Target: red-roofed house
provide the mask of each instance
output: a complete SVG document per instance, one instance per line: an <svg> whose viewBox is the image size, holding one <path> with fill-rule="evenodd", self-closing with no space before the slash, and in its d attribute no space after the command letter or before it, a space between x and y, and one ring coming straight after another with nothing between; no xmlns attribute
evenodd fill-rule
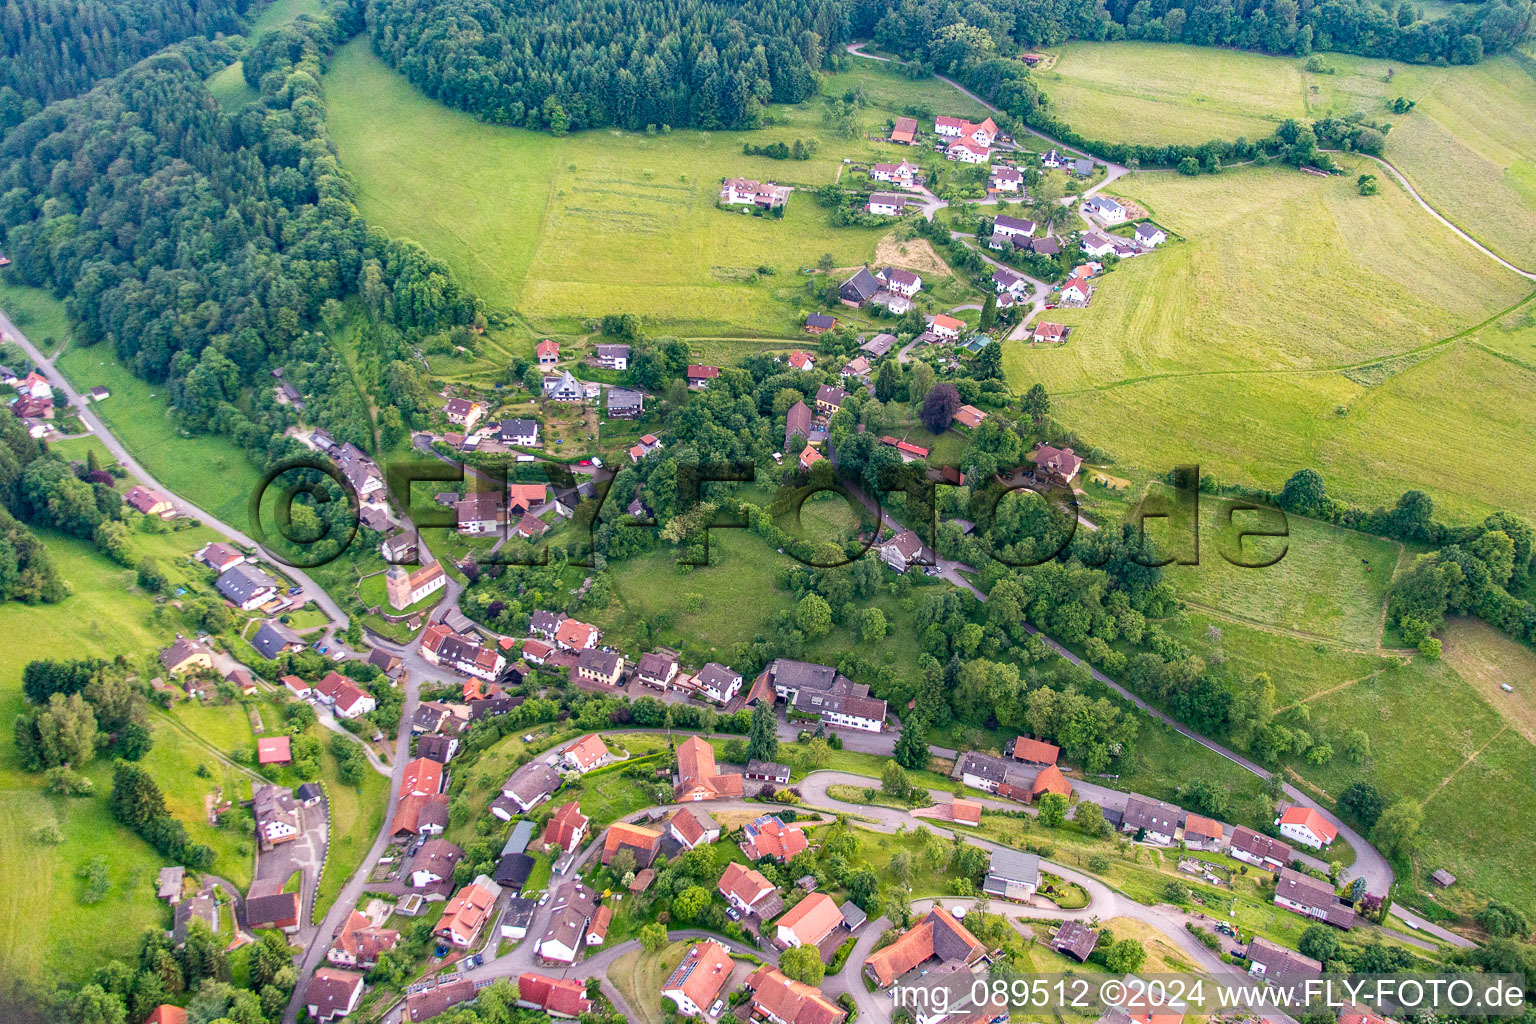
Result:
<svg viewBox="0 0 1536 1024"><path fill-rule="evenodd" d="M335 715L340 718L350 719L359 717L372 711L376 706L376 700L360 688L351 680L331 670L313 690L326 703L332 705Z"/></svg>
<svg viewBox="0 0 1536 1024"><path fill-rule="evenodd" d="M472 883L459 890L447 903L434 934L454 946L465 948L473 945L490 916L491 911L500 893L500 887L482 874Z"/></svg>
<svg viewBox="0 0 1536 1024"><path fill-rule="evenodd" d="M677 782L674 789L675 798L680 802L743 797L743 777L738 774L723 774L718 771L713 748L698 736L692 736L677 748Z"/></svg>
<svg viewBox="0 0 1536 1024"><path fill-rule="evenodd" d="M555 635L556 643L561 649L578 651L595 647L600 637L600 632L596 627L567 617L560 623Z"/></svg>
<svg viewBox="0 0 1536 1024"><path fill-rule="evenodd" d="M567 852L574 850L580 843L586 832L590 820L580 812L578 802L573 800L559 807L549 820L541 841L546 847L556 846Z"/></svg>
<svg viewBox="0 0 1536 1024"><path fill-rule="evenodd" d="M399 938L398 931L378 927L363 913L354 910L337 936L335 944L327 951L327 960L335 965L349 967L370 968L376 965L380 954L394 948Z"/></svg>
<svg viewBox="0 0 1536 1024"><path fill-rule="evenodd" d="M656 830L632 823L617 822L610 826L605 837L601 863L607 865L620 850L627 849L633 854L638 867L649 867L656 857L663 834Z"/></svg>
<svg viewBox="0 0 1536 1024"><path fill-rule="evenodd" d="M765 964L752 973L745 982L752 995L752 1008L754 1017L775 1024L841 1024L848 1012L832 1002L818 988L789 978L774 966Z"/></svg>
<svg viewBox="0 0 1536 1024"><path fill-rule="evenodd" d="M755 913L758 908L768 905L777 892L776 888L761 872L734 861L728 864L718 884L718 890L727 900L729 904L744 914Z"/></svg>
<svg viewBox="0 0 1536 1024"><path fill-rule="evenodd" d="M280 680L289 693L297 699L304 699L310 697L314 691L308 684L298 677L293 675L284 675Z"/></svg>
<svg viewBox="0 0 1536 1024"><path fill-rule="evenodd" d="M808 471L818 462L823 461L824 457L813 447L809 445L800 453L799 460L800 469Z"/></svg>
<svg viewBox="0 0 1536 1024"><path fill-rule="evenodd" d="M698 364L689 364L685 373L690 387L696 389L703 389L708 387L710 382L717 378L720 371L718 367Z"/></svg>
<svg viewBox="0 0 1536 1024"><path fill-rule="evenodd" d="M987 418L987 413L971 405L961 405L954 414L953 422L972 429L978 427Z"/></svg>
<svg viewBox="0 0 1536 1024"><path fill-rule="evenodd" d="M291 762L291 740L289 736L258 738L257 743L258 763L262 765L273 764L286 764Z"/></svg>
<svg viewBox="0 0 1536 1024"><path fill-rule="evenodd" d="M748 857L753 861L766 857L786 862L809 846L803 830L785 826L778 817L770 815L763 815L744 826L741 847Z"/></svg>
<svg viewBox="0 0 1536 1024"><path fill-rule="evenodd" d="M442 787L442 766L439 762L426 758L419 758L410 762L405 766L399 791L401 796L429 796L438 794Z"/></svg>
<svg viewBox="0 0 1536 1024"><path fill-rule="evenodd" d="M311 1018L323 1024L345 1017L356 1009L364 988L364 979L361 973L322 967L316 972L305 991L304 1002Z"/></svg>
<svg viewBox="0 0 1536 1024"><path fill-rule="evenodd" d="M843 925L843 916L835 900L824 892L815 892L808 895L780 918L776 923L776 938L781 945L788 947L804 945L817 946L829 935Z"/></svg>
<svg viewBox="0 0 1536 1024"><path fill-rule="evenodd" d="M945 314L936 314L930 322L929 329L939 339L954 340L958 338L960 332L965 326L964 321Z"/></svg>
<svg viewBox="0 0 1536 1024"><path fill-rule="evenodd" d="M529 639L523 642L522 657L527 661L534 664L543 664L548 657L554 652L554 646L535 639Z"/></svg>
<svg viewBox="0 0 1536 1024"><path fill-rule="evenodd" d="M545 368L554 366L559 360L560 345L551 339L545 339L536 346L536 353L538 365Z"/></svg>
<svg viewBox="0 0 1536 1024"><path fill-rule="evenodd" d="M713 940L704 940L689 950L678 967L664 984L661 993L663 998L672 1000L680 1013L689 1016L700 1016L722 994L734 968L734 962L725 947Z"/></svg>
<svg viewBox="0 0 1536 1024"><path fill-rule="evenodd" d="M567 747L562 752L564 765L583 774L605 763L610 757L610 753L601 737L595 734L589 734Z"/></svg>
<svg viewBox="0 0 1536 1024"><path fill-rule="evenodd" d="M1015 739L1011 749L1011 755L1015 760L1043 766L1056 764L1059 756L1059 747L1041 740L1020 736Z"/></svg>
<svg viewBox="0 0 1536 1024"><path fill-rule="evenodd" d="M531 972L526 972L518 977L518 1005L525 1008L542 1010L553 1017L573 1018L592 1010L592 1002L585 997L585 984L581 979L573 978L558 979Z"/></svg>
<svg viewBox="0 0 1536 1024"><path fill-rule="evenodd" d="M1286 809L1275 822L1282 834L1288 838L1314 849L1321 849L1335 840L1338 834L1338 829L1331 824L1315 809L1298 805Z"/></svg>

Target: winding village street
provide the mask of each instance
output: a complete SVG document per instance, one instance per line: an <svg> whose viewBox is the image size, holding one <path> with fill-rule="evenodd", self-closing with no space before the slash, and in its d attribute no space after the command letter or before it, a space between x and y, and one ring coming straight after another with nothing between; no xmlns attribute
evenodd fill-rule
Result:
<svg viewBox="0 0 1536 1024"><path fill-rule="evenodd" d="M459 679L426 659L416 643L399 644L370 632L369 643L401 658L404 670L404 702L390 764L368 750L370 768L390 778L390 794L378 834L322 920L311 920L315 878L305 880L305 916L295 942L304 948L297 961L300 979L284 1018L285 1024L297 1024L308 980L323 963L329 943L362 897L372 870L386 850L405 766L411 759L412 727L422 686ZM1153 927L1206 971L1231 971L1185 928L1185 915L1173 907L1140 905L1088 874L1056 864L1044 864L1049 871L1082 886L1089 896L1088 906L1071 910L993 904L992 909L1011 919L1080 920L1128 917ZM164 487L139 463L59 371L2 312L0 327L75 406L83 423L130 473L146 485L167 495L181 515L193 517L243 547L260 548L248 533L216 518ZM807 808L857 815L861 827L888 834L915 826L910 814L884 807L846 804L829 795L830 786L874 786L874 780L844 772L817 771L798 784ZM1386 894L1393 884L1393 868L1373 846L1309 794L1286 782L1282 790L1293 802L1317 810L1357 852L1348 876L1364 878L1369 893ZM868 992L859 975L863 961L890 922L884 917L867 923L844 970L824 984L828 994L849 994L869 1021L889 1020L888 995ZM1270 770L1183 725L1090 665L1091 676L1154 720L1174 729L1260 779L1271 779ZM492 958L466 975L477 982L515 976L534 966L532 937L503 956ZM330 617L327 637L347 627L349 618L338 603L301 570L285 566L283 571L302 588L303 597ZM606 948L565 970L540 969L549 974L600 978L612 962L636 946L631 941ZM898 732L889 728L882 733L841 733L847 750L890 755ZM1408 927L1441 941L1469 947L1471 942L1394 905L1391 913ZM1085 779L1072 780L1080 796L1110 808L1122 808L1128 795ZM988 598L966 576L975 570L962 563L937 557L941 577L984 601ZM1044 307L1051 286L1031 278L1030 308L1010 337L1022 337L1028 323ZM437 621L458 608L462 585L450 578L446 596L432 614ZM1084 194L1095 193L1127 173L1126 167L1099 161L1107 175ZM1026 625L1069 663L1084 664L1068 647ZM761 811L764 804L745 801L718 801L709 810ZM922 213L930 221L947 203L925 192ZM540 934L552 911L540 906L529 929L530 937ZM628 1017L636 1019L610 983L603 990ZM793 742L800 728L780 719L780 738ZM1018 810L1018 804L973 795L986 806ZM935 75L987 109L998 110L950 80ZM968 834L967 841L990 851L1006 847ZM601 831L580 855L583 863L601 846ZM848 53L870 60L889 60L863 52L861 44L849 44ZM244 920L240 893L225 883L235 900L237 920ZM334 720L322 713L324 727L350 737ZM1481 246L1430 208L1430 212L1473 245ZM705 935L682 929L671 932L673 939ZM759 948L751 953L773 963L777 955ZM933 901L918 899L913 910L921 914ZM1383 164L1413 195L1411 186L1389 165ZM900 362L909 361L912 344L898 352ZM928 821L930 830L947 837L951 832ZM966 900L944 899L944 906L966 905ZM1003 266L984 252L977 251L989 265ZM934 748L936 755L952 758L956 752ZM973 245L974 239L954 231L953 236ZM1040 135L1062 149L1079 152Z"/></svg>

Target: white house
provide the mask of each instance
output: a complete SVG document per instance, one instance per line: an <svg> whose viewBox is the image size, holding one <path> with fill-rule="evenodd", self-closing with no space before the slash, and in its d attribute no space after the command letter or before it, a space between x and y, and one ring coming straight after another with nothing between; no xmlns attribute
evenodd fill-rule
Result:
<svg viewBox="0 0 1536 1024"><path fill-rule="evenodd" d="M664 984L661 994L664 999L670 999L684 1016L701 1016L723 994L735 964L725 947L713 940L704 940L690 949L674 972Z"/></svg>
<svg viewBox="0 0 1536 1024"><path fill-rule="evenodd" d="M890 292L910 299L918 293L922 286L922 279L920 275L910 271L888 266L879 271L876 276Z"/></svg>
<svg viewBox="0 0 1536 1024"><path fill-rule="evenodd" d="M1134 236L1136 242L1147 248L1155 248L1167 240L1166 232L1149 222L1142 222L1136 226Z"/></svg>
<svg viewBox="0 0 1536 1024"><path fill-rule="evenodd" d="M957 139L948 146L945 152L948 159L971 164L984 164L989 162L989 148L969 139Z"/></svg>
<svg viewBox="0 0 1536 1024"><path fill-rule="evenodd" d="M1093 289L1089 280L1081 276L1074 276L1062 286L1058 299L1058 304L1065 306L1085 306L1092 295Z"/></svg>
<svg viewBox="0 0 1536 1024"><path fill-rule="evenodd" d="M953 340L958 338L960 330L964 327L964 322L956 318L943 314L936 314L929 324L929 329L938 339Z"/></svg>
<svg viewBox="0 0 1536 1024"><path fill-rule="evenodd" d="M728 667L711 661L701 669L695 678L695 683L701 693L717 703L724 704L729 702L742 687L743 677Z"/></svg>
<svg viewBox="0 0 1536 1024"><path fill-rule="evenodd" d="M1007 293L1017 297L1021 295L1028 290L1029 286L1025 278L1005 268L998 268L994 273L992 279L996 292L1000 294Z"/></svg>
<svg viewBox="0 0 1536 1024"><path fill-rule="evenodd" d="M1051 149L1041 157L1041 163L1043 167L1050 169L1056 169L1062 167L1066 162L1062 155L1055 149Z"/></svg>
<svg viewBox="0 0 1536 1024"><path fill-rule="evenodd" d="M1029 237L1033 235L1037 226L1035 221L1003 215L996 218L993 225L993 237L1001 236L1006 238L1021 237Z"/></svg>
<svg viewBox="0 0 1536 1024"><path fill-rule="evenodd" d="M1021 173L1017 168L1009 167L997 167L992 169L989 179L989 189L998 192L1018 192L1022 187L1023 178Z"/></svg>
<svg viewBox="0 0 1536 1024"><path fill-rule="evenodd" d="M1120 203L1111 197L1100 194L1092 197L1085 201L1083 205L1084 212L1095 215L1106 224L1116 224L1121 223L1128 219L1128 212Z"/></svg>
<svg viewBox="0 0 1536 1024"><path fill-rule="evenodd" d="M1282 835L1315 850L1323 849L1337 838L1338 830L1313 808L1297 805L1286 809L1275 821Z"/></svg>
<svg viewBox="0 0 1536 1024"><path fill-rule="evenodd" d="M1090 231L1083 236L1081 246L1083 253L1096 258L1113 253L1115 248L1113 238L1103 233L1095 231Z"/></svg>
<svg viewBox="0 0 1536 1024"><path fill-rule="evenodd" d="M888 216L898 216L904 213L907 200L905 196L888 193L874 193L869 197L867 209L870 214Z"/></svg>
<svg viewBox="0 0 1536 1024"><path fill-rule="evenodd" d="M896 183L906 187L913 187L919 168L915 165L905 161L898 164L875 164L870 169L870 176L873 180Z"/></svg>
<svg viewBox="0 0 1536 1024"><path fill-rule="evenodd" d="M909 529L898 533L880 546L879 551L882 558L890 568L899 573L905 573L921 552L922 547L921 540L915 532Z"/></svg>
<svg viewBox="0 0 1536 1024"><path fill-rule="evenodd" d="M536 421L531 419L504 419L498 426L498 438L502 443L525 446L536 446L539 441L540 424Z"/></svg>

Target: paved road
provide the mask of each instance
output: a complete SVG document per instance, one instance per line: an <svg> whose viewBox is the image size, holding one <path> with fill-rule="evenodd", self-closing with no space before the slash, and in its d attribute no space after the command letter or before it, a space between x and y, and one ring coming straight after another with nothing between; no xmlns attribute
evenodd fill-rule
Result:
<svg viewBox="0 0 1536 1024"><path fill-rule="evenodd" d="M76 409L81 420L102 442L111 454L146 486L163 493L181 515L194 518L239 544L252 549L261 549L270 559L272 555L242 531L218 519L167 488L148 473L111 432L69 382L4 313L0 311L0 328L5 338L18 344L37 365L38 372L48 378L51 385L65 394ZM302 571L283 565L283 572L301 586L305 597L320 607L332 620L332 628L346 628L349 617L331 597Z"/></svg>

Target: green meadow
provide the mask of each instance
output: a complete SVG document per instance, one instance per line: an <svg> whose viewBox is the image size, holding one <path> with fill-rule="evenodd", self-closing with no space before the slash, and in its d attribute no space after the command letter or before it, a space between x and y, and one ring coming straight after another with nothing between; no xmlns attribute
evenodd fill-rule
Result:
<svg viewBox="0 0 1536 1024"><path fill-rule="evenodd" d="M829 252L838 267L870 261L883 228L834 228L826 211L804 193L792 195L783 219L759 218L715 208L721 179L742 176L814 188L837 179L844 159L893 161L919 153L906 147L835 137L821 122L821 103L771 108L775 124L755 132L660 131L652 134L601 129L563 137L486 124L428 99L380 61L362 40L341 49L325 78L329 124L346 168L356 181L359 207L372 225L422 243L493 306L517 311L543 331L618 310L641 314L653 333L748 339L795 335L810 304L801 271ZM911 105L925 104L966 116L981 109L940 82L916 83L862 64L853 71L827 77L822 92L839 97L852 89L867 97L859 118L866 131L882 131L888 118ZM813 159L780 161L742 155L743 142L760 145L809 138L820 141Z"/></svg>
<svg viewBox="0 0 1536 1024"><path fill-rule="evenodd" d="M1509 335L1496 317L1530 293L1530 282L1497 266L1436 223L1399 189L1387 187L1376 197L1359 197L1351 178L1323 179L1274 166L1192 178L1165 173L1139 173L1114 189L1142 204L1178 238L1105 274L1089 308L1052 310L1047 317L1076 327L1067 345L1047 350L1009 344L1004 366L1016 390L1041 380L1054 398L1057 416L1122 463L1163 470L1176 463L1196 463L1216 477L1278 488L1295 469L1310 465L1323 472L1334 493L1364 503L1390 503L1408 486L1423 488L1454 515L1480 515L1502 506L1530 512L1536 505L1511 462L1526 463L1529 446L1491 444L1491 439L1516 435L1530 420L1530 369L1464 350L1457 336ZM1462 453L1452 464L1426 457L1426 451Z"/></svg>

